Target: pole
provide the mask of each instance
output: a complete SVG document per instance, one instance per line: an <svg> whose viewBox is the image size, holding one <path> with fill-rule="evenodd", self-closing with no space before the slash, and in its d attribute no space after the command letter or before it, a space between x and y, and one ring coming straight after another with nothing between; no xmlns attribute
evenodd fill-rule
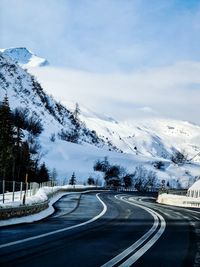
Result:
<svg viewBox="0 0 200 267"><path fill-rule="evenodd" d="M12 202L14 202L14 198L15 190L15 181L13 181L13 191L12 198Z"/></svg>
<svg viewBox="0 0 200 267"><path fill-rule="evenodd" d="M25 205L26 201L26 197L27 185L28 177L28 173L26 173L25 184L25 189L23 199L23 205Z"/></svg>
<svg viewBox="0 0 200 267"><path fill-rule="evenodd" d="M2 184L3 198L3 204L5 201L5 181L4 179Z"/></svg>
<svg viewBox="0 0 200 267"><path fill-rule="evenodd" d="M22 190L23 182L20 182L20 201L22 198Z"/></svg>

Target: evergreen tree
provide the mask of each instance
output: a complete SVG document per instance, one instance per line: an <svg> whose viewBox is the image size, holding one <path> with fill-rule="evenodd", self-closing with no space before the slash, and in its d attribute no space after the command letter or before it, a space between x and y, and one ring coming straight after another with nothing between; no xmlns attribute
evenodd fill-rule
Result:
<svg viewBox="0 0 200 267"><path fill-rule="evenodd" d="M75 185L76 183L76 179L74 171L69 181L69 185Z"/></svg>
<svg viewBox="0 0 200 267"><path fill-rule="evenodd" d="M47 168L44 162L43 163L40 168L38 174L38 181L39 183L44 182L50 181L49 180L49 173Z"/></svg>
<svg viewBox="0 0 200 267"><path fill-rule="evenodd" d="M38 165L42 155L40 149L41 147L37 139L38 135L42 132L43 128L41 122L38 118L35 113L29 118L29 109L17 108L12 112L9 105L9 101L7 95L6 95L3 100L0 104L0 179L12 180L19 181L24 181L27 173L29 182L32 181L36 181L41 182L49 180L49 176L48 171L44 163L39 169ZM23 140L24 136L23 131L24 130L28 131L29 133L27 140Z"/></svg>
<svg viewBox="0 0 200 267"><path fill-rule="evenodd" d="M12 175L12 172L14 164L14 156L13 152L15 141L15 134L11 111L7 95L6 95L0 105L0 176L5 180L7 175L8 176Z"/></svg>
<svg viewBox="0 0 200 267"><path fill-rule="evenodd" d="M79 105L77 102L75 105L75 109L73 114L75 119L75 120L79 120L79 118L78 118L80 114L80 110Z"/></svg>
<svg viewBox="0 0 200 267"><path fill-rule="evenodd" d="M22 140L22 136L23 138L24 136L22 129L27 129L27 123L28 109L17 108L12 112L13 122L16 129L17 143L17 146L19 146Z"/></svg>

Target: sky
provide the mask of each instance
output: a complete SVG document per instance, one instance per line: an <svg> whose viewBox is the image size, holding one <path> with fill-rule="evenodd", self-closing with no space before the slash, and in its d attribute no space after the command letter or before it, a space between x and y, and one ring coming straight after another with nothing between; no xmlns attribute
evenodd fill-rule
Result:
<svg viewBox="0 0 200 267"><path fill-rule="evenodd" d="M163 116L192 121L200 125L200 83L199 79L200 61L200 0L73 0L0 0L0 19L1 29L0 48L15 47L21 46L26 47L38 55L47 59L50 63L51 68L35 72L39 80L43 82L46 89L62 101L72 100L96 109L100 112L107 113L121 119L130 119L136 116Z"/></svg>

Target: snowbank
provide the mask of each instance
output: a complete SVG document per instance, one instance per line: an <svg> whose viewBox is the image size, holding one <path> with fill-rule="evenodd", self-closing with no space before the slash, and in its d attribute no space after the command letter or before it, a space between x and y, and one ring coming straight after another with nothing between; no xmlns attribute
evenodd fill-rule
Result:
<svg viewBox="0 0 200 267"><path fill-rule="evenodd" d="M78 185L74 186L70 185L66 185L64 186L45 187L40 188L35 195L31 196L27 196L26 201L26 205L40 204L48 200L56 194L58 194L60 191L74 189L75 192L77 188L78 189L82 189L90 187L88 186L86 187L82 185ZM14 202L13 203L11 199L5 203L0 203L0 208L9 208L18 207L22 205L22 200L18 200ZM93 188L92 186L91 188Z"/></svg>
<svg viewBox="0 0 200 267"><path fill-rule="evenodd" d="M186 196L177 195L164 193L162 194L160 194L157 199L157 202L161 204L165 204L174 206L185 207L200 207L200 198L194 198Z"/></svg>

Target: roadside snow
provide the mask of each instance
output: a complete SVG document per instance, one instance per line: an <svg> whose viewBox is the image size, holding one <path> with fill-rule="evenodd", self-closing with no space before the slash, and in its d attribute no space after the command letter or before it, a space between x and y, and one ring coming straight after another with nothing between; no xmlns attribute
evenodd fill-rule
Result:
<svg viewBox="0 0 200 267"><path fill-rule="evenodd" d="M200 207L200 198L193 198L191 197L178 195L172 194L162 193L164 194L160 194L157 199L157 202L161 204L165 204L174 206L185 207Z"/></svg>

